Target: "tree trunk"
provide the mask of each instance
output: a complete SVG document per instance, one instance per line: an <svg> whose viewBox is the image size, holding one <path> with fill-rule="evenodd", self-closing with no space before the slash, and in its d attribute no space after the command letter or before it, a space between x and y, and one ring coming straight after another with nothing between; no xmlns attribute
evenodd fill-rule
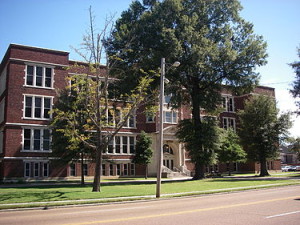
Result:
<svg viewBox="0 0 300 225"><path fill-rule="evenodd" d="M146 164L145 177L146 180L148 177L148 164Z"/></svg>
<svg viewBox="0 0 300 225"><path fill-rule="evenodd" d="M205 177L204 165L200 164L202 163L197 163L196 161L195 166L195 173L193 177L193 180L197 180L204 179Z"/></svg>
<svg viewBox="0 0 300 225"><path fill-rule="evenodd" d="M194 136L195 135L200 135L201 137L201 125L200 108L200 104L198 94L199 92L198 81L194 81L194 84L192 92L192 114L194 122L195 130ZM196 159L195 165L195 174L193 178L195 180L197 180L205 178L204 168L204 164L202 163L203 159ZM200 144L198 151L203 151L202 144ZM195 137L195 139L197 138L199 137Z"/></svg>
<svg viewBox="0 0 300 225"><path fill-rule="evenodd" d="M228 163L228 176L231 176L231 163Z"/></svg>
<svg viewBox="0 0 300 225"><path fill-rule="evenodd" d="M270 176L269 172L268 174L267 166L267 162L265 158L261 158L260 161L260 175L258 176L262 177L266 176Z"/></svg>
<svg viewBox="0 0 300 225"><path fill-rule="evenodd" d="M83 152L79 153L81 154L81 185L85 185L84 174L84 167L83 169L84 163L84 157L82 156L84 156Z"/></svg>
<svg viewBox="0 0 300 225"><path fill-rule="evenodd" d="M99 192L101 191L100 187L101 173L102 156L102 152L100 148L97 148L95 165L94 179L93 183L93 187L92 191L95 192Z"/></svg>

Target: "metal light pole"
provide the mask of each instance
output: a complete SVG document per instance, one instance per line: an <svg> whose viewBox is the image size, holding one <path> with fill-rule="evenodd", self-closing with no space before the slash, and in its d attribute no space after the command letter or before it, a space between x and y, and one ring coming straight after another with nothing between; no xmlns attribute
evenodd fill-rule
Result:
<svg viewBox="0 0 300 225"><path fill-rule="evenodd" d="M163 150L163 117L164 97L164 91L165 71L165 67L166 63L165 62L165 58L161 58L161 67L160 86L160 99L159 104L160 108L159 115L160 120L159 121L159 145L158 149L157 166L157 175L156 194L156 198L160 198L161 192L161 178L162 170ZM178 67L180 64L181 63L177 61L171 66L174 67Z"/></svg>
<svg viewBox="0 0 300 225"><path fill-rule="evenodd" d="M165 69L165 58L161 58L161 67L160 86L160 99L159 104L160 108L159 115L160 120L159 121L159 143L158 152L157 171L157 175L156 194L156 198L159 198L161 193L161 181L162 165L162 161L163 153L162 149L163 143L163 116L164 96L164 89Z"/></svg>

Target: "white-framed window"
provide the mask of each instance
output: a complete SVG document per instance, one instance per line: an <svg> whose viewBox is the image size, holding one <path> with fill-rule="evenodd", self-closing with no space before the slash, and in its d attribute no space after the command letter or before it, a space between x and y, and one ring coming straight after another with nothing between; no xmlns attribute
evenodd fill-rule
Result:
<svg viewBox="0 0 300 225"><path fill-rule="evenodd" d="M154 123L155 121L155 114L153 113L146 113L146 123Z"/></svg>
<svg viewBox="0 0 300 225"><path fill-rule="evenodd" d="M0 122L1 124L4 120L5 116L5 96L0 103Z"/></svg>
<svg viewBox="0 0 300 225"><path fill-rule="evenodd" d="M124 176L128 176L128 164L123 164L123 172Z"/></svg>
<svg viewBox="0 0 300 225"><path fill-rule="evenodd" d="M113 172L114 167L113 164L109 164L109 175L112 176L114 175L114 170Z"/></svg>
<svg viewBox="0 0 300 225"><path fill-rule="evenodd" d="M226 113L227 112L234 112L235 110L234 101L234 97L230 96L223 96L222 99L222 105Z"/></svg>
<svg viewBox="0 0 300 225"><path fill-rule="evenodd" d="M24 118L31 119L44 119L49 120L51 117L50 110L51 112L53 101L53 97L45 96L40 96L24 95Z"/></svg>
<svg viewBox="0 0 300 225"><path fill-rule="evenodd" d="M102 164L102 175L105 176L106 176L106 165L104 164Z"/></svg>
<svg viewBox="0 0 300 225"><path fill-rule="evenodd" d="M2 94L6 89L6 81L7 77L6 79L7 75L7 69L6 66L3 70L2 74L0 74L0 97Z"/></svg>
<svg viewBox="0 0 300 225"><path fill-rule="evenodd" d="M116 175L120 176L121 174L121 164L117 164L116 166L117 172L116 170Z"/></svg>
<svg viewBox="0 0 300 225"><path fill-rule="evenodd" d="M38 87L45 88L53 88L53 82L54 68L52 67L47 67L40 65L26 65L26 74L25 85L28 86Z"/></svg>
<svg viewBox="0 0 300 225"><path fill-rule="evenodd" d="M135 147L136 137L134 136L125 136L121 135L123 136L116 136L112 139L108 145L108 147L106 153L111 154L134 154L135 152Z"/></svg>
<svg viewBox="0 0 300 225"><path fill-rule="evenodd" d="M131 176L134 176L135 174L135 164L131 163L130 166L130 172Z"/></svg>
<svg viewBox="0 0 300 225"><path fill-rule="evenodd" d="M23 151L28 151L45 152L49 152L51 151L50 147L51 139L51 133L49 129L31 128L23 128L23 141L22 143L23 147Z"/></svg>
<svg viewBox="0 0 300 225"><path fill-rule="evenodd" d="M0 130L0 153L3 153L3 138L4 134L3 136L3 132L4 131Z"/></svg>
<svg viewBox="0 0 300 225"><path fill-rule="evenodd" d="M49 175L49 163L43 163L43 177L48 177Z"/></svg>
<svg viewBox="0 0 300 225"><path fill-rule="evenodd" d="M108 109L106 113L106 117L108 125L109 126L113 127L117 125L120 121L123 121L124 115L124 113L119 109ZM130 115L124 124L124 128L135 128L136 126L136 119L135 112L131 115Z"/></svg>
<svg viewBox="0 0 300 225"><path fill-rule="evenodd" d="M24 177L30 177L31 175L31 163L29 162L25 162L24 165Z"/></svg>
<svg viewBox="0 0 300 225"><path fill-rule="evenodd" d="M173 110L170 111L164 111L164 123L167 123L176 124L178 120L177 121L178 115L177 111Z"/></svg>
<svg viewBox="0 0 300 225"><path fill-rule="evenodd" d="M236 130L236 123L235 118L225 117L223 117L223 128L227 130L228 129L230 128L234 130L235 132Z"/></svg>
<svg viewBox="0 0 300 225"><path fill-rule="evenodd" d="M40 175L40 163L39 162L35 162L33 163L34 169L34 177L39 177Z"/></svg>

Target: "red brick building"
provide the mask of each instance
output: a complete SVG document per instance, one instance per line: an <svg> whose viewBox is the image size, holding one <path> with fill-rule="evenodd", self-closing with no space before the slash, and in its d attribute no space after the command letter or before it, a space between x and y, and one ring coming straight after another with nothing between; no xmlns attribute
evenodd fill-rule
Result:
<svg viewBox="0 0 300 225"><path fill-rule="evenodd" d="M55 50L11 44L8 49L1 63L0 70L0 180L15 179L36 179L63 178L81 175L80 163L74 163L60 167L54 166L51 162L51 132L48 127L51 118L50 111L56 96L56 89L63 89L66 85L65 78L73 73L65 69L76 62L69 60L69 53ZM156 118L150 117L143 114L138 114L131 118L115 139L111 151L105 153L110 160L104 163L102 167L104 176L138 176L144 173L144 168L135 165L131 162L134 155L134 148L137 136L143 129L153 137L153 150L157 149L157 132L158 128ZM174 171L189 175L193 169L193 165L183 147L175 137L176 125L180 119L191 117L190 111L185 107L178 110L172 110L165 105L164 110L164 144L165 149L163 161L165 170L168 174ZM243 108L243 102L250 95L240 96L233 96L228 92L224 91L223 95L225 111L220 114L220 123L224 128L231 127L235 129L237 122L236 111ZM257 171L259 165L254 163L235 165L235 171ZM83 171L86 176L93 176L93 163L86 159ZM257 87L254 92L274 96L274 89L267 87ZM156 175L156 151L154 151L153 160L149 167L149 175ZM226 165L219 165L206 168L208 172L213 170L226 171ZM276 162L269 163L270 169L280 169L280 163Z"/></svg>

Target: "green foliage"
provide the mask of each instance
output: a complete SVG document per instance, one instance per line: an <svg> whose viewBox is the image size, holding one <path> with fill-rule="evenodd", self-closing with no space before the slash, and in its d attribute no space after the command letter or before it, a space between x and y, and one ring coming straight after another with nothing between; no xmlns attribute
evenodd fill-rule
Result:
<svg viewBox="0 0 300 225"><path fill-rule="evenodd" d="M180 142L185 143L185 147L189 154L191 158L192 162L207 165L213 164L215 162L214 153L219 150L220 140L220 129L217 124L215 118L209 117L204 117L201 123L201 130L196 130L194 125L193 120L187 119L179 121L178 130L176 135Z"/></svg>
<svg viewBox="0 0 300 225"><path fill-rule="evenodd" d="M300 61L299 61L290 64L295 71L296 75L295 80L293 83L293 87L290 91L292 94L294 98L300 98ZM300 100L296 101L296 105L298 106L298 110L296 112L299 116L300 114ZM300 59L300 48L298 48L298 56Z"/></svg>
<svg viewBox="0 0 300 225"><path fill-rule="evenodd" d="M267 96L260 95L258 96L253 96L250 100L246 101L244 110L239 112L240 120L240 127L239 134L241 138L242 143L246 150L248 155L248 158L253 161L260 162L261 166L261 173L262 177L267 172L265 166L267 160L276 158L278 155L278 151L279 143L288 137L288 130L291 126L289 114L283 114L278 117L278 110L276 106L274 98Z"/></svg>
<svg viewBox="0 0 300 225"><path fill-rule="evenodd" d="M153 153L152 148L151 150L152 141L151 137L147 136L147 134L143 131L142 131L138 138L137 143L136 141L135 156L133 160L133 163L144 165L150 164Z"/></svg>
<svg viewBox="0 0 300 225"><path fill-rule="evenodd" d="M124 60L115 62L115 67L111 72L125 80L119 87L125 91L135 86L137 80L140 76L140 68L157 71L160 65L160 58L166 58L167 63L172 63L180 60L180 66L176 69L167 71L166 76L171 83L166 88L166 94L172 93L171 106L178 107L184 104L189 105L192 110L193 122L194 127L190 129L195 137L187 139L190 153L200 150L197 157L193 157L193 160L199 160L198 164L208 162L211 154L201 148L206 145L206 130L201 127L200 116L200 108L210 112L215 110L221 102L221 89L225 84L236 93L249 92L258 82L259 74L255 72L255 67L266 64L266 45L261 36L253 34L253 25L240 17L239 13L242 8L238 0L176 0L150 1L133 1L128 10L123 12L116 25L111 37L105 40L109 56L112 57L117 55ZM156 89L159 83L158 77L154 76L154 81L152 85L152 90Z"/></svg>
<svg viewBox="0 0 300 225"><path fill-rule="evenodd" d="M240 144L240 141L238 135L231 129L227 129L229 130L223 130L222 140L221 142L220 149L218 152L218 159L219 161L224 163L239 162L245 162L247 154L246 153L243 149Z"/></svg>
<svg viewBox="0 0 300 225"><path fill-rule="evenodd" d="M290 141L292 148L291 146L291 151L297 154L298 158L299 161L300 159L300 137L296 137L298 138L294 138L291 140Z"/></svg>

